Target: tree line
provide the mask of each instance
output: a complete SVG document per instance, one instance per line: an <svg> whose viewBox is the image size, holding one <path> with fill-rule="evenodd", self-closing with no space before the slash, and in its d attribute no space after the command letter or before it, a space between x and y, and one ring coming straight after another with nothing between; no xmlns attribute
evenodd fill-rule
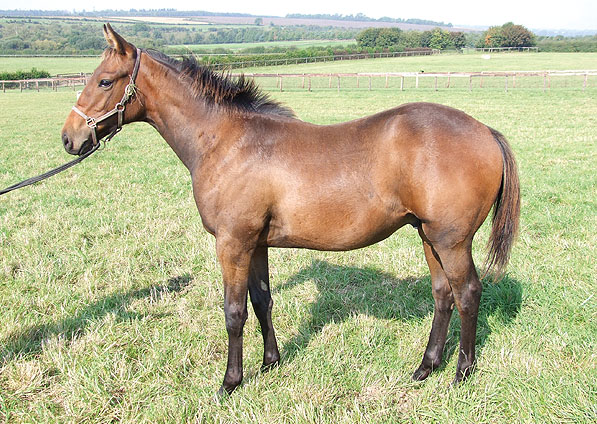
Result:
<svg viewBox="0 0 597 424"><path fill-rule="evenodd" d="M201 45L208 44L305 40L346 40L346 46L338 50L356 52L400 51L419 48L446 49L460 49L464 47L506 47L537 46L542 51L581 52L597 52L597 35L573 37L554 36L537 36L522 26L509 23L480 32L463 33L437 28L427 31L403 31L398 28L370 28L363 30L334 27L302 26L240 26L236 27L155 25L147 23L118 24L118 30L135 44L145 48L155 48L170 53L186 53L190 50L199 51ZM0 54L99 54L105 47L100 23L80 21L66 22L56 19L52 21L31 19L6 19L0 22ZM294 57L294 52L291 48L259 47L253 51L248 49L244 53L283 53L287 51ZM357 44L354 48L350 47L356 37ZM229 51L218 51L218 53L233 53Z"/></svg>
<svg viewBox="0 0 597 424"><path fill-rule="evenodd" d="M536 38L534 34L523 26L509 22L501 26L495 26L482 33L470 33L466 34L462 32L450 31L440 28L436 28L426 31L403 31L398 28L369 28L362 31L356 37L357 42L360 47L378 49L386 49L392 51L399 51L410 48L428 48L444 50L449 49L461 49L465 47L527 47L536 45Z"/></svg>
<svg viewBox="0 0 597 424"><path fill-rule="evenodd" d="M426 31L403 31L398 28L369 28L360 32L356 37L357 45L362 48L378 50L401 51L409 49L423 48L440 49L460 49L466 45L467 41L464 33L460 32L452 32L439 28Z"/></svg>
<svg viewBox="0 0 597 424"><path fill-rule="evenodd" d="M229 27L162 26L143 23L117 25L119 32L133 43L146 48L156 48L167 51L169 45L190 45L279 41L312 40L347 40L348 44L358 33L357 29L330 27L307 26ZM50 23L28 19L18 20L8 20L0 24L0 54L99 54L106 46L99 23L73 22L65 23L58 21Z"/></svg>

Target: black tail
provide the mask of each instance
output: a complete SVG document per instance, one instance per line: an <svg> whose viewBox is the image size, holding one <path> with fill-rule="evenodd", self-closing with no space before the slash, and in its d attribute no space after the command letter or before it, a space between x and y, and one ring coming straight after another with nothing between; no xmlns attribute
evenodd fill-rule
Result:
<svg viewBox="0 0 597 424"><path fill-rule="evenodd" d="M511 249L518 231L520 212L520 189L519 180L516 162L512 151L507 141L503 135L494 129L489 128L502 153L503 161L503 166L502 185L494 203L494 208L491 234L488 243L489 250L486 262L486 266L487 272L495 272L495 276L500 276L503 272L506 265L509 259Z"/></svg>

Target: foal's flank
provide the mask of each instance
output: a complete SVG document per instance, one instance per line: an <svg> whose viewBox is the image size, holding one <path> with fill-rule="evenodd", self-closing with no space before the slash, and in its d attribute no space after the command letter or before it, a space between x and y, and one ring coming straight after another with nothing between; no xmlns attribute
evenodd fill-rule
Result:
<svg viewBox="0 0 597 424"><path fill-rule="evenodd" d="M459 356L454 383L468 377L475 364L475 342L481 286L470 251L474 235L494 206L494 220L490 242L488 265L499 274L506 265L518 226L520 202L518 176L512 151L502 135L460 111L432 103L410 103L350 122L327 126L315 125L298 120L290 109L270 99L250 79L226 77L199 65L192 57L179 62L155 51L138 50L106 24L103 30L109 45L101 62L75 105L85 116L100 116L116 106L132 76L137 59L139 63L134 96L128 101L122 124L141 120L155 127L189 170L196 204L206 230L214 235L224 284L224 305L228 343L228 362L220 394L230 393L243 381L242 347L248 295L262 328L264 344L263 368L277 364L280 357L271 317L273 303L269 288L268 247L298 247L322 250L350 250L379 242L407 223L418 228L432 280L435 311L427 348L413 378L422 381L441 363L451 314L455 305L462 321ZM77 152L94 137L79 114L71 111L62 130L70 153ZM119 124L115 115L96 125L97 137L106 136Z"/></svg>

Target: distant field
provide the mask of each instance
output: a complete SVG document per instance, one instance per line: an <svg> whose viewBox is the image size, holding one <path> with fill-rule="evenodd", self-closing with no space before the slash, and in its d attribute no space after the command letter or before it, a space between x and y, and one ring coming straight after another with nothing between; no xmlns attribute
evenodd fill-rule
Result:
<svg viewBox="0 0 597 424"><path fill-rule="evenodd" d="M311 47L344 46L351 44L355 44L356 40L299 40L295 41L280 41L266 42L244 43L211 44L183 45L171 45L167 47L195 50L213 49L220 48L233 50L237 51L243 49L259 47L271 48L272 47L289 47L304 48Z"/></svg>
<svg viewBox="0 0 597 424"><path fill-rule="evenodd" d="M483 59L481 54L462 55L458 54L445 54L433 56L426 56L383 59L374 59L304 64L272 67L244 68L244 72L314 73L323 72L414 72L422 71L429 72L439 72L460 71L467 72L490 71L525 70L536 70L597 69L597 53L502 53L492 55L490 60ZM48 71L53 75L59 73L88 72L93 71L100 61L99 56L95 58L0 58L0 71L13 71L30 69L34 67Z"/></svg>
<svg viewBox="0 0 597 424"><path fill-rule="evenodd" d="M314 73L325 72L336 73L348 72L447 72L456 71L469 72L492 71L527 70L565 70L572 69L593 70L597 69L597 53L507 53L491 54L489 60L483 58L483 54L473 54L465 55L453 53L447 53L438 55L428 56L403 57L384 59L370 59L351 61L322 62L305 64L276 66L276 72L283 73ZM245 68L243 72L266 72L271 71L272 67L258 67L254 68Z"/></svg>
<svg viewBox="0 0 597 424"><path fill-rule="evenodd" d="M333 27L356 28L383 27L397 27L403 30L417 30L422 31L431 30L439 25L429 25L387 22L365 21L353 21L345 20L323 19L295 18L276 17L262 17L264 26L272 24L281 26L290 25L335 26ZM219 24L253 24L257 16L244 17L226 16L206 16L204 17L197 17L197 19L207 22ZM443 27L446 29L454 31L472 31L468 28L455 28Z"/></svg>

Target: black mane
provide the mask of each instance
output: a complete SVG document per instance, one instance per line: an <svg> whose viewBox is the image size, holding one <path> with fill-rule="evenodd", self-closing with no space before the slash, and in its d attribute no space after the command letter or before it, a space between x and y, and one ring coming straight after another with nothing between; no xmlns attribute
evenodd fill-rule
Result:
<svg viewBox="0 0 597 424"><path fill-rule="evenodd" d="M190 82L190 87L195 95L204 99L209 103L231 107L243 111L277 115L289 117L295 117L294 112L289 108L271 99L268 94L262 92L252 79L247 79L242 75L236 78L225 74L217 73L205 66L200 65L194 56L189 56L180 61L155 50L143 50L151 57L179 73L183 78L187 78Z"/></svg>

